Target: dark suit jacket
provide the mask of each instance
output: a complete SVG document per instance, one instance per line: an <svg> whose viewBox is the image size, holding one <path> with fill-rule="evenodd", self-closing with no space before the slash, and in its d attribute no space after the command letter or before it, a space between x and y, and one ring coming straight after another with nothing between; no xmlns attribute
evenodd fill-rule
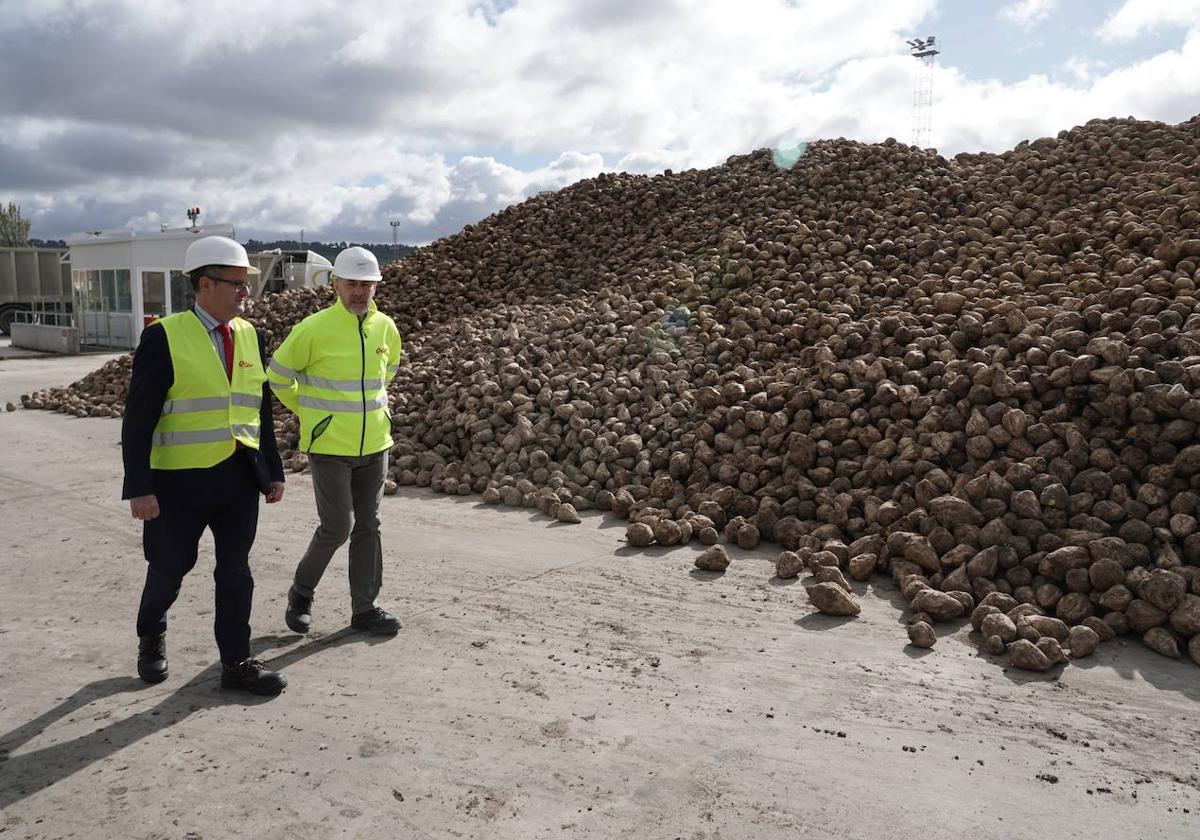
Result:
<svg viewBox="0 0 1200 840"><path fill-rule="evenodd" d="M159 323L153 323L144 330L134 355L129 393L126 400L121 439L125 472L122 499L154 494L150 456L153 431L158 422L166 395L174 380L174 372L165 331ZM271 482L284 482L283 468L274 435L270 387L264 382L262 407L260 414L260 450L239 447L236 454L248 459L261 490L265 493ZM260 360L265 371L267 355L261 332L258 336Z"/></svg>

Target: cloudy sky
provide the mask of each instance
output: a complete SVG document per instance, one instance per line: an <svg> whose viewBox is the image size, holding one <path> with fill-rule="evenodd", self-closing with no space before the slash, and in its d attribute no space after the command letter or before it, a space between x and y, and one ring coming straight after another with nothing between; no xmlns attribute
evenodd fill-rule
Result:
<svg viewBox="0 0 1200 840"><path fill-rule="evenodd" d="M424 244L530 195L612 170L648 173L718 164L729 155L821 137L912 140L912 90L918 62L908 55L907 39L935 34L943 51L935 68L932 143L943 153L996 151L1100 117L1129 116L1178 123L1200 112L1200 0L463 0L156 0L0 0L0 202L19 202L36 238L58 238L89 229L186 224L185 208L199 204L207 222L233 222L239 238L295 238L389 242L396 219L401 242Z"/></svg>

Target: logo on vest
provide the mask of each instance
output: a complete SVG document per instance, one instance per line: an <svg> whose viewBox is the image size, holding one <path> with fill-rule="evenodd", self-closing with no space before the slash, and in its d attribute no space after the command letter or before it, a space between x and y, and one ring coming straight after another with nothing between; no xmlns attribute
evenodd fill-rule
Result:
<svg viewBox="0 0 1200 840"><path fill-rule="evenodd" d="M243 360L239 360L238 365L239 368L253 368L254 364L250 362Z"/></svg>
<svg viewBox="0 0 1200 840"><path fill-rule="evenodd" d="M380 347L377 347L375 351L377 355L384 355L388 353L388 349L385 345Z"/></svg>

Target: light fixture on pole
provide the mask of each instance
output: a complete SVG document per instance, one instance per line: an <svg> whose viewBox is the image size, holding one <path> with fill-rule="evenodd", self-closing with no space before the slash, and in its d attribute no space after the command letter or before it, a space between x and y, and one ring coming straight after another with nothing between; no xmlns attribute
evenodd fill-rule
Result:
<svg viewBox="0 0 1200 840"><path fill-rule="evenodd" d="M933 96L932 92L934 60L941 52L937 49L935 36L929 36L925 39L911 39L907 43L910 48L910 54L921 63L914 85L912 124L912 143L919 148L927 148L930 142Z"/></svg>

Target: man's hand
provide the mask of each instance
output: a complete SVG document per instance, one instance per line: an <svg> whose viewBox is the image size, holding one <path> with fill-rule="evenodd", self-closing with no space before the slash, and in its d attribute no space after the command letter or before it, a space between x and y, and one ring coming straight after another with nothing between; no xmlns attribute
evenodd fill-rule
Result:
<svg viewBox="0 0 1200 840"><path fill-rule="evenodd" d="M136 497L130 499L130 508L132 517L136 519L145 521L152 520L158 517L160 513L159 505L155 494L148 495Z"/></svg>
<svg viewBox="0 0 1200 840"><path fill-rule="evenodd" d="M278 502L283 498L285 486L283 482L271 482L266 496L266 502L269 504Z"/></svg>

